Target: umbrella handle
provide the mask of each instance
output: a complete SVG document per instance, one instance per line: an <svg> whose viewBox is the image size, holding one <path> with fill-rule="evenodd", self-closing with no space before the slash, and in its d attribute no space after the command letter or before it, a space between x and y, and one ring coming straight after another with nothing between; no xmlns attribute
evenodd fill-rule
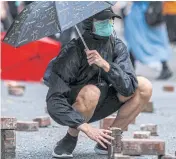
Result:
<svg viewBox="0 0 176 159"><path fill-rule="evenodd" d="M84 38L83 38L81 33L78 27L77 26L76 24L75 27L83 43L86 50L90 50L89 49L86 43L85 42Z"/></svg>

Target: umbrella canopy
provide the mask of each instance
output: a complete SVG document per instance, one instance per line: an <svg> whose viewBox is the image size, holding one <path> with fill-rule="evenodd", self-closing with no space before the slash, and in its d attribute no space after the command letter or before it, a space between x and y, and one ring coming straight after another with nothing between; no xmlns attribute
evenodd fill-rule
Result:
<svg viewBox="0 0 176 159"><path fill-rule="evenodd" d="M117 2L114 1L110 2L102 1L35 1L26 7L16 18L11 26L8 31L3 41L15 47L17 47L38 39L61 32L67 29L96 14L107 8L111 7L111 6Z"/></svg>
<svg viewBox="0 0 176 159"><path fill-rule="evenodd" d="M41 79L43 79L44 73L47 67L50 60L57 56L60 51L61 47L60 43L47 37L46 37L39 40L30 43L20 47L19 48L15 48L3 42L1 42L1 50L2 48L1 55L1 79L6 80L29 81L34 82L41 82ZM5 34L6 33L2 33L0 38L3 38Z"/></svg>

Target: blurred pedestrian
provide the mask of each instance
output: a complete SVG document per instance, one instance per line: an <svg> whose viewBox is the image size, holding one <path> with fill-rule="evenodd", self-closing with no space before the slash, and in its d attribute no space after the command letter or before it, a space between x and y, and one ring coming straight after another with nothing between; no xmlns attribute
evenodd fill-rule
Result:
<svg viewBox="0 0 176 159"><path fill-rule="evenodd" d="M170 42L176 42L176 2L172 1L166 1L168 2L164 2L163 9L163 13L165 16L166 23L169 37Z"/></svg>
<svg viewBox="0 0 176 159"><path fill-rule="evenodd" d="M4 26L0 29L3 29L3 31L7 31L11 24L12 24L13 20L13 19L10 13L9 8L7 1L0 1L1 11L0 10L1 14L1 18L0 16L1 20L1 24Z"/></svg>
<svg viewBox="0 0 176 159"><path fill-rule="evenodd" d="M118 17L111 9L107 9L89 18L83 22L83 30L85 30L83 36L87 45L90 50L86 50L80 38L71 40L70 42L63 47L60 53L54 61L53 66L51 67L51 74L48 78L48 84L49 88L46 99L47 103L47 108L50 115L57 123L69 127L67 134L56 144L52 156L60 158L73 157L72 153L76 146L79 132L81 131L87 135L91 139L98 143L95 147L96 153L103 154L107 154L108 152L107 145L111 143L108 141L112 138L109 130L101 129L92 127L89 123L97 121L110 115L118 110L117 116L112 125L112 127L119 127L123 131L140 112L145 107L143 107L150 99L152 91L151 83L146 79L142 77L136 77L135 73L128 54L127 48L121 40L112 36L113 30L113 18Z"/></svg>
<svg viewBox="0 0 176 159"><path fill-rule="evenodd" d="M168 62L169 56L171 52L171 48L169 43L167 31L166 26L163 20L162 13L161 2L157 3L155 2L156 7L157 11L151 12L153 10L150 7L151 2L143 1L132 2L130 9L128 6L128 11L124 12L126 13L124 20L124 30L125 38L127 42L133 64L135 67L135 60L137 60L144 64L146 64L150 66L158 62L162 64L162 68L159 77L156 79L164 80L169 78L173 75L168 65ZM149 12L153 14L154 12L153 16L146 14L149 13ZM157 13L158 15L154 14Z"/></svg>

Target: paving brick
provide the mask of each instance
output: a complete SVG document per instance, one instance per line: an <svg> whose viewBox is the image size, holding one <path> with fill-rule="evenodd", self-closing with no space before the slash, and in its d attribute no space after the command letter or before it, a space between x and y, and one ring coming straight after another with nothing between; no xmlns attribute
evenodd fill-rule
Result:
<svg viewBox="0 0 176 159"><path fill-rule="evenodd" d="M1 130L1 159L11 159L15 158L16 142L16 135L15 130Z"/></svg>
<svg viewBox="0 0 176 159"><path fill-rule="evenodd" d="M163 87L163 91L170 92L174 92L174 86L168 85L167 85Z"/></svg>
<svg viewBox="0 0 176 159"><path fill-rule="evenodd" d="M176 159L176 156L169 155L165 155L160 158L162 159Z"/></svg>
<svg viewBox="0 0 176 159"><path fill-rule="evenodd" d="M37 118L33 119L34 122L38 122L39 123L39 127L45 127L51 125L51 122L50 117L46 116L38 116L40 117L35 117Z"/></svg>
<svg viewBox="0 0 176 159"><path fill-rule="evenodd" d="M8 86L8 91L9 95L19 96L23 96L24 95L25 87L25 86L18 85L16 86Z"/></svg>
<svg viewBox="0 0 176 159"><path fill-rule="evenodd" d="M122 149L121 134L122 136L121 132L122 132L120 128L113 127L109 129L113 132L112 133L111 135L114 139L115 140L111 140L111 145L108 146L108 159L114 159L114 154L117 153L121 153Z"/></svg>
<svg viewBox="0 0 176 159"><path fill-rule="evenodd" d="M14 152L1 152L1 159L16 159L16 153Z"/></svg>
<svg viewBox="0 0 176 159"><path fill-rule="evenodd" d="M143 108L142 112L150 113L153 113L154 109L153 102L147 102L149 103L145 104L144 109Z"/></svg>
<svg viewBox="0 0 176 159"><path fill-rule="evenodd" d="M20 131L38 131L39 127L39 123L38 122L28 121L17 121L17 129L15 130Z"/></svg>
<svg viewBox="0 0 176 159"><path fill-rule="evenodd" d="M2 143L1 143L3 151L8 152L15 151L16 147L16 134L15 130L3 130L2 129L1 134Z"/></svg>
<svg viewBox="0 0 176 159"><path fill-rule="evenodd" d="M133 134L133 138L144 139L149 139L151 134L151 132L149 131L135 131Z"/></svg>
<svg viewBox="0 0 176 159"><path fill-rule="evenodd" d="M157 136L158 135L157 130L157 125L155 124L143 124L140 126L140 130L143 131L150 131L152 136Z"/></svg>
<svg viewBox="0 0 176 159"><path fill-rule="evenodd" d="M2 117L1 118L0 122L1 121L0 123L2 131L4 129L13 129L11 130L16 129L17 121L17 119L13 117L4 117L6 116Z"/></svg>
<svg viewBox="0 0 176 159"><path fill-rule="evenodd" d="M108 129L112 124L114 121L116 117L114 116L109 116L101 120L100 121L100 128L104 129ZM123 131L128 131L128 126L127 128Z"/></svg>
<svg viewBox="0 0 176 159"><path fill-rule="evenodd" d="M132 157L127 155L118 154L114 154L114 158L112 159L132 159Z"/></svg>
<svg viewBox="0 0 176 159"><path fill-rule="evenodd" d="M165 142L163 140L155 139L125 139L121 140L123 141L123 154L126 155L158 155L158 156L160 155L164 155L165 153Z"/></svg>

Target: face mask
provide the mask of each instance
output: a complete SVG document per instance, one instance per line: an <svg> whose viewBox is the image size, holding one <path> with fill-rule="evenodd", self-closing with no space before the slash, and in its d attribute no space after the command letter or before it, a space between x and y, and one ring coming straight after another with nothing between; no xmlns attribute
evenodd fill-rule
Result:
<svg viewBox="0 0 176 159"><path fill-rule="evenodd" d="M95 31L94 34L101 36L107 37L111 35L113 32L113 20L108 19L106 20L100 21L96 21L92 24L94 24Z"/></svg>

